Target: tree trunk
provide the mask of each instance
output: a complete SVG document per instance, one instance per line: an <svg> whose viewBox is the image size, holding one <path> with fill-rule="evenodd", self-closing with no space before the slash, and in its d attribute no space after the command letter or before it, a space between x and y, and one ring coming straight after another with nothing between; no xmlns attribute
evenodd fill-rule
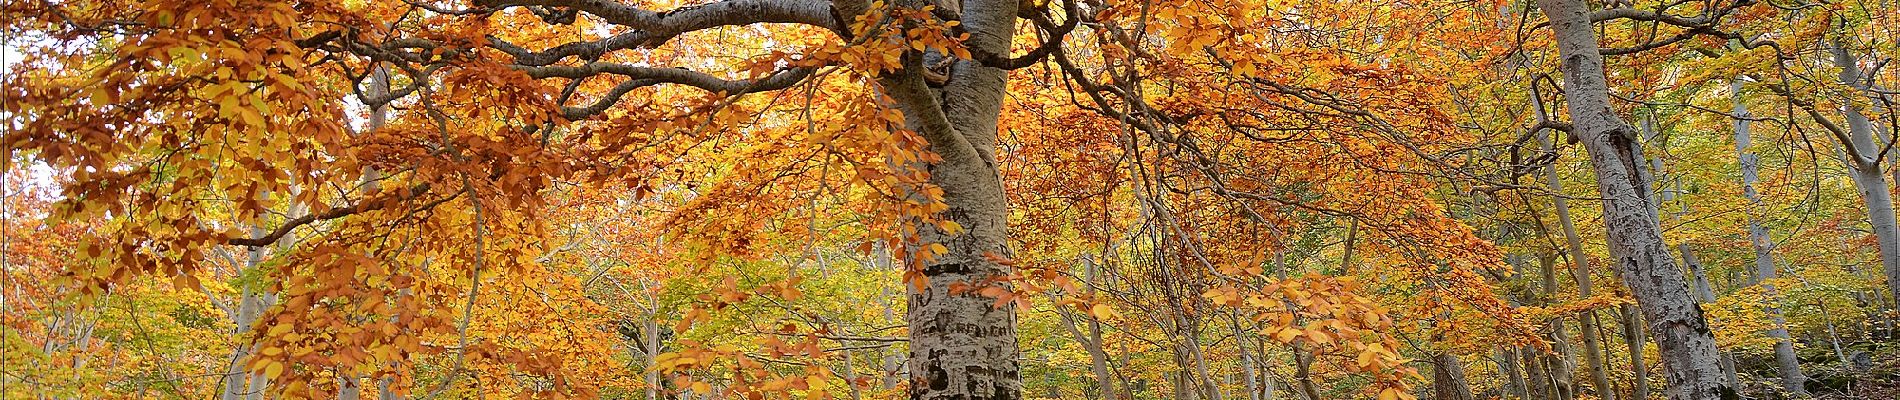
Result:
<svg viewBox="0 0 1900 400"><path fill-rule="evenodd" d="M1471 400L1475 398L1471 392L1460 362L1454 354L1442 352L1433 357L1432 361L1434 372L1433 386L1434 400Z"/></svg>
<svg viewBox="0 0 1900 400"><path fill-rule="evenodd" d="M220 400L240 400L248 385L247 378L250 374L245 371L244 365L252 347L241 338L247 333L264 305L260 296L247 288L240 293L238 308L235 318L236 329L231 336L238 339L239 344L233 346L231 355L227 358L229 363L218 398ZM262 247L251 249L251 260L247 262L246 269L253 268L261 257Z"/></svg>
<svg viewBox="0 0 1900 400"><path fill-rule="evenodd" d="M1567 253L1572 265L1572 271L1580 297L1587 298L1593 295L1594 288L1588 258L1570 212L1557 169L1553 166L1546 169L1548 187L1552 195L1555 211L1564 235ZM1606 368L1602 354L1601 338L1598 333L1597 314L1592 310L1586 310L1579 315L1579 322L1585 346L1585 361L1588 365L1593 387L1598 397L1607 400L1614 400L1614 391L1610 389ZM1553 150L1550 142L1547 137L1542 144L1546 151Z"/></svg>
<svg viewBox="0 0 1900 400"><path fill-rule="evenodd" d="M1869 214L1870 227L1876 237L1884 274L1888 281L1891 300L1900 305L1900 228L1896 228L1896 223L1891 193L1880 165L1881 148L1875 145L1872 125L1868 118L1850 106L1845 112L1850 143L1845 143L1848 167ZM1862 83L1862 77L1853 57L1849 55L1844 47L1837 43L1829 48L1835 66L1841 69L1839 80L1860 92L1867 88Z"/></svg>
<svg viewBox="0 0 1900 400"><path fill-rule="evenodd" d="M1086 334L1078 328L1074 317L1069 314L1063 314L1064 326L1075 340L1080 345L1089 353L1091 364L1091 371L1094 376L1099 399L1117 400L1122 398L1109 369L1109 360L1105 351L1100 322L1093 318L1088 318L1088 330ZM1084 258L1085 277L1087 284L1085 295L1094 297L1099 267L1091 260ZM1246 354L1243 343L1242 352Z"/></svg>
<svg viewBox="0 0 1900 400"><path fill-rule="evenodd" d="M1630 366L1632 373L1632 399L1641 400L1647 399L1649 391L1648 369L1644 355L1645 344L1647 340L1644 336L1640 317L1633 306L1624 304L1619 307L1621 318L1623 322L1623 334L1630 358Z"/></svg>
<svg viewBox="0 0 1900 400"><path fill-rule="evenodd" d="M1495 350L1495 358L1501 372L1506 375L1505 390L1509 398L1522 399L1528 399L1527 382L1521 367L1521 363L1515 353L1515 349L1507 347L1500 347Z"/></svg>
<svg viewBox="0 0 1900 400"><path fill-rule="evenodd" d="M1526 380L1527 384L1526 391L1529 399L1554 399L1552 380L1542 359L1538 354L1538 350L1530 346L1522 346L1517 352L1520 356L1525 366Z"/></svg>
<svg viewBox="0 0 1900 400"><path fill-rule="evenodd" d="M942 159L929 166L929 182L942 190L942 200L948 208L937 216L962 226L959 232L947 232L932 224L918 224L918 255L934 244L942 244L948 253L911 260L920 280L906 285L909 301L906 317L910 335L909 369L921 379L909 386L912 400L1015 400L1021 398L1016 317L1012 305L994 306L995 299L964 288L953 293L951 288L964 286L981 287L1010 274L1010 268L996 261L1013 256L1007 245L1007 203L994 155L998 120L1005 87L1006 72L967 60L955 60L942 90L930 89L922 79L924 55L907 51L904 61L905 68L881 79L883 88L905 115L907 125L928 141L930 150ZM1008 54L1016 23L1018 2L1013 0L972 0L963 2L961 22L971 36L963 44L972 50L992 54Z"/></svg>
<svg viewBox="0 0 1900 400"><path fill-rule="evenodd" d="M1743 82L1738 79L1731 84L1734 101L1734 141L1739 160L1743 193L1748 206L1747 214L1749 234L1754 252L1755 284L1760 284L1767 298L1765 309L1774 324L1767 334L1775 340L1775 357L1782 376L1783 389L1796 396L1806 396L1804 386L1806 378L1800 368L1786 325L1786 321L1777 305L1779 295L1776 287L1770 280L1778 277L1772 254L1774 244L1766 227L1762 225L1758 213L1762 202L1755 186L1758 180L1758 158L1749 149L1751 139L1749 115L1742 94Z"/></svg>
<svg viewBox="0 0 1900 400"><path fill-rule="evenodd" d="M647 295L649 305L647 314L642 324L643 343L642 344L646 361L645 379L646 387L646 399L659 399L661 384L660 371L657 362L657 357L660 352L660 327L658 323L658 313L659 306L658 297L649 291Z"/></svg>
<svg viewBox="0 0 1900 400"><path fill-rule="evenodd" d="M1635 131L1611 109L1604 65L1584 0L1538 0L1538 4L1550 20L1562 62L1565 94L1574 134L1591 157L1603 203L1608 246L1644 314L1659 347L1668 381L1667 396L1675 400L1737 398L1736 390L1722 379L1713 335L1662 237L1655 206L1645 196L1648 185L1642 181L1643 165L1635 164Z"/></svg>
<svg viewBox="0 0 1900 400"><path fill-rule="evenodd" d="M1575 399L1574 368L1574 356L1570 351L1565 325L1561 317L1554 317L1549 320L1551 344L1551 349L1555 354L1545 356L1546 370L1551 380L1552 398L1566 400ZM1553 302L1557 285L1554 269L1554 255L1540 256L1541 273L1543 293L1541 304L1548 306Z"/></svg>

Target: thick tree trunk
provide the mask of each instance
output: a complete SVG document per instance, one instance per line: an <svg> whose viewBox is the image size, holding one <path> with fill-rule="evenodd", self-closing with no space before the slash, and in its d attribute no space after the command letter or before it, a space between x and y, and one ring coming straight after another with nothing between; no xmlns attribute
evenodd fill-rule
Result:
<svg viewBox="0 0 1900 400"><path fill-rule="evenodd" d="M1011 304L993 308L994 299L969 291L952 292L952 284L983 285L991 278L1006 276L1007 267L985 258L985 254L1009 254L1003 242L1002 194L993 172L988 172L991 186L947 179L947 168L938 167L932 179L945 188L945 200L951 204L949 217L969 231L961 235L931 235L939 238L925 243L943 243L952 250L922 265L924 286L908 285L910 302L906 317L911 333L910 370L920 373L922 381L913 383L911 394L915 400L1012 400L1021 398L1015 320ZM991 190L978 190L983 186L990 186Z"/></svg>
<svg viewBox="0 0 1900 400"><path fill-rule="evenodd" d="M1574 133L1593 160L1604 210L1608 246L1642 310L1659 347L1668 381L1667 397L1675 400L1736 398L1736 390L1722 379L1713 335L1662 237L1655 206L1645 193L1648 185L1640 180L1645 166L1634 163L1637 143L1634 130L1611 109L1604 66L1585 1L1580 0L1538 0L1538 4L1550 20L1562 62L1565 95Z"/></svg>
<svg viewBox="0 0 1900 400"><path fill-rule="evenodd" d="M1508 394L1508 398L1523 399L1530 398L1527 389L1527 381L1522 370L1521 364L1514 348L1500 347L1495 350L1495 358L1500 370L1506 377L1504 392Z"/></svg>
<svg viewBox="0 0 1900 400"><path fill-rule="evenodd" d="M1581 238L1578 233L1565 196L1557 169L1554 166L1546 169L1548 188L1551 192L1555 211L1564 235L1567 254L1572 264L1572 272L1578 288L1579 296L1586 298L1593 295L1594 287L1587 255L1583 247ZM1593 310L1586 310L1578 316L1585 347L1585 361L1588 365L1593 387L1598 397L1607 400L1615 400L1614 391L1610 389L1598 328L1597 314ZM1542 144L1546 151L1552 151L1550 141L1546 138Z"/></svg>
<svg viewBox="0 0 1900 400"><path fill-rule="evenodd" d="M1851 107L1844 110L1851 143L1843 143L1847 148L1847 163L1854 182L1860 191L1869 216L1870 227L1876 237L1884 274L1888 280L1891 300L1900 305L1900 227L1896 226L1892 197L1884 174L1880 167L1881 147L1876 146L1873 136L1873 126L1866 116ZM1852 56L1838 43L1829 48L1835 66L1841 69L1839 80L1851 87L1865 92L1861 73Z"/></svg>
<svg viewBox="0 0 1900 400"><path fill-rule="evenodd" d="M1779 296L1776 286L1770 280L1778 277L1772 253L1774 245L1769 233L1758 217L1761 201L1756 186L1758 179L1758 158L1749 149L1751 138L1749 115L1742 94L1743 82L1739 79L1732 82L1734 123L1734 142L1740 165L1743 194L1748 205L1747 215L1750 240L1754 251L1755 283L1761 285L1768 299L1764 307L1774 326L1766 333L1775 340L1775 355L1782 378L1783 389L1796 396L1806 396L1804 386L1806 378L1800 368L1784 318L1776 303Z"/></svg>
<svg viewBox="0 0 1900 400"><path fill-rule="evenodd" d="M1475 398L1470 389L1460 362L1455 355L1441 352L1432 358L1434 374L1432 389L1434 394L1434 400L1471 400Z"/></svg>
<svg viewBox="0 0 1900 400"><path fill-rule="evenodd" d="M1011 268L996 261L1013 256L1007 245L1007 203L994 152L1006 76L1005 71L968 60L956 60L941 91L926 87L922 77L923 56L906 54L906 68L882 79L884 89L906 115L907 124L929 142L929 149L942 159L929 166L930 183L943 190L942 200L949 208L938 216L963 227L959 232L946 232L929 223L918 225L920 245L943 244L948 253L913 261L923 281L905 285L910 300L906 314L910 335L910 369L918 379L909 387L912 400L1015 400L1021 398L1016 317L1012 305L994 306L995 299L964 288L953 293L952 287L993 285L992 279L1008 276ZM960 22L971 35L963 44L973 50L993 54L1008 54L1015 27L1018 2L1013 0L964 0Z"/></svg>

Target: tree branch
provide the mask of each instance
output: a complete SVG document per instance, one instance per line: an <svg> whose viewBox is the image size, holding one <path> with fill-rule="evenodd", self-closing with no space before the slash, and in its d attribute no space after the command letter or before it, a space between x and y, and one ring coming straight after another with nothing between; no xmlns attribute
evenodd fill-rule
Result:
<svg viewBox="0 0 1900 400"><path fill-rule="evenodd" d="M429 185L425 183L410 187L406 193L402 193L395 196L365 201L350 206L334 208L320 213L314 213L286 221L283 225L262 236L251 238L236 237L227 240L225 244L241 246L261 247L272 244L296 228L315 222L336 219L351 215L385 208L396 203L401 200L419 196L429 191Z"/></svg>

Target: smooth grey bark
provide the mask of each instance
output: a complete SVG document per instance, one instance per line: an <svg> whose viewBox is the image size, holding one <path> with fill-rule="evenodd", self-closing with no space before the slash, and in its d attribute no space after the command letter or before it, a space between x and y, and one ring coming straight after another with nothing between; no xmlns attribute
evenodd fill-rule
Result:
<svg viewBox="0 0 1900 400"><path fill-rule="evenodd" d="M641 327L643 339L642 347L645 358L645 367L646 399L659 399L659 391L661 383L660 372L657 363L657 356L660 352L658 314L659 305L657 296L648 291L648 311Z"/></svg>
<svg viewBox="0 0 1900 400"><path fill-rule="evenodd" d="M1841 345L1841 341L1837 332L1836 326L1832 321L1831 315L1824 301L1817 301L1817 305L1826 328L1832 350L1843 365L1847 365L1851 363Z"/></svg>
<svg viewBox="0 0 1900 400"><path fill-rule="evenodd" d="M1642 328L1641 317L1631 304L1621 304L1618 309L1622 322L1623 334L1630 360L1630 366L1632 373L1632 391L1631 398L1640 400L1648 398L1650 390L1647 361L1644 356L1644 349L1647 342Z"/></svg>
<svg viewBox="0 0 1900 400"><path fill-rule="evenodd" d="M1575 357L1570 350L1565 325L1561 317L1554 317L1549 321L1552 352L1557 353L1553 356L1545 355L1546 371L1551 381L1552 398L1567 400L1575 398L1574 367ZM1540 262L1543 294L1541 304L1548 305L1554 301L1557 285L1554 255L1540 256Z"/></svg>
<svg viewBox="0 0 1900 400"><path fill-rule="evenodd" d="M1844 143L1847 165L1869 214L1870 227L1875 235L1881 258L1882 270L1889 283L1889 299L1900 305L1900 227L1897 227L1890 190L1881 166L1882 150L1875 143L1872 124L1867 117L1851 106L1844 109L1849 140ZM1862 82L1863 77L1854 59L1841 44L1835 43L1829 49L1834 65L1841 69L1838 76L1841 82L1864 93L1867 88Z"/></svg>
<svg viewBox="0 0 1900 400"><path fill-rule="evenodd" d="M1546 168L1547 184L1552 196L1553 205L1564 236L1567 254L1572 264L1572 271L1579 293L1579 297L1586 298L1593 296L1594 286L1587 255L1583 247L1581 238L1576 229L1567 200L1564 195L1559 173L1555 166ZM1584 352L1593 387L1598 397L1607 400L1614 400L1615 395L1609 384L1598 328L1597 316L1594 310L1586 310L1578 316L1585 347ZM1552 151L1552 146L1548 138L1544 138L1542 145L1546 151Z"/></svg>
<svg viewBox="0 0 1900 400"><path fill-rule="evenodd" d="M1751 140L1750 118L1742 92L1743 82L1739 79L1732 81L1734 129L1734 144L1740 167L1743 194L1747 204L1747 222L1750 239L1754 252L1754 284L1761 286L1767 298L1764 307L1774 326L1766 333L1775 340L1775 354L1784 390L1795 396L1804 396L1808 393L1804 388L1806 377L1801 369L1781 310L1775 303L1779 296L1777 288L1770 280L1775 279L1778 275L1773 256L1774 244L1766 227L1761 223L1759 213L1762 201L1756 188L1759 164L1758 157L1749 149Z"/></svg>
<svg viewBox="0 0 1900 400"><path fill-rule="evenodd" d="M228 366L218 398L222 400L237 400L241 399L249 383L249 375L245 370L245 361L254 346L241 342L233 348L228 360ZM250 327L264 307L269 306L263 302L262 295L247 287L240 291L236 314L233 319L235 330L231 333L231 337L241 337L250 331ZM254 268L262 262L264 247L254 247L247 251L247 259L240 273ZM253 228L253 235L261 235L262 228Z"/></svg>
<svg viewBox="0 0 1900 400"><path fill-rule="evenodd" d="M1086 333L1079 329L1072 314L1061 314L1065 323L1064 327L1078 343L1090 354L1091 370L1096 382L1099 398L1109 400L1116 400L1123 397L1116 388L1115 381L1109 369L1109 361L1103 345L1100 321L1093 318L1088 318L1088 329ZM1084 258L1085 270L1085 277L1087 284L1086 295L1094 297L1099 268L1092 260ZM1245 350L1243 345L1243 355Z"/></svg>
<svg viewBox="0 0 1900 400"><path fill-rule="evenodd" d="M910 334L909 370L918 378L910 387L911 400L1013 400L1022 398L1016 316L1011 306L995 307L993 299L969 290L952 291L952 287L990 285L991 279L1007 276L1011 269L994 258L1013 256L1007 245L1007 201L996 163L995 143L1006 78L1006 71L967 60L955 60L941 90L929 88L923 80L923 54L906 52L903 69L880 78L881 86L905 115L907 125L922 136L941 161L928 165L930 183L943 190L942 200L949 208L938 216L962 226L961 232L946 232L931 224L918 224L918 244L943 244L948 253L913 261L922 274L922 285L906 284L909 300L906 316ZM960 22L971 36L962 44L976 52L1008 55L1015 28L1019 2L1012 0L970 0L962 2ZM847 20L863 12L860 3L840 10Z"/></svg>
<svg viewBox="0 0 1900 400"><path fill-rule="evenodd" d="M1591 157L1603 203L1608 247L1641 309L1659 348L1668 385L1665 394L1672 400L1737 398L1736 390L1722 378L1714 338L1662 235L1656 207L1646 196L1648 185L1642 181L1645 166L1636 163L1634 152L1639 151L1634 131L1611 107L1603 60L1584 0L1538 0L1537 5L1548 16L1559 52L1573 133Z"/></svg>
<svg viewBox="0 0 1900 400"><path fill-rule="evenodd" d="M1237 352L1241 357L1241 364L1242 386L1248 400L1260 400L1263 394L1256 369L1256 360L1247 340L1246 331L1239 321L1239 315L1230 313L1229 318Z"/></svg>

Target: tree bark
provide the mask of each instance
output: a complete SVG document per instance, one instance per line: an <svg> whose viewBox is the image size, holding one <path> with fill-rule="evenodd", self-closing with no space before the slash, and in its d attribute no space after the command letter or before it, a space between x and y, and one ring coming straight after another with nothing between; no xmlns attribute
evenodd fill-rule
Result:
<svg viewBox="0 0 1900 400"><path fill-rule="evenodd" d="M912 400L1014 400L1022 398L1015 312L1012 305L994 306L995 299L965 288L953 292L952 287L981 287L1012 272L997 260L1012 256L1007 244L1007 203L994 155L998 123L1007 73L969 60L955 60L942 90L927 87L922 77L925 54L906 52L903 69L880 79L883 89L903 112L908 126L927 140L930 150L942 159L928 166L930 183L942 190L942 201L949 208L937 216L962 226L959 232L947 232L930 223L917 225L919 250L941 243L948 253L912 260L923 281L906 284L909 300L906 316L910 334L910 369L919 380L909 386ZM972 0L963 2L960 21L971 36L962 43L972 50L992 54L1007 54L1015 30L1018 2L1013 0Z"/></svg>
<svg viewBox="0 0 1900 400"><path fill-rule="evenodd" d="M1648 367L1644 354L1645 344L1647 340L1644 336L1640 316L1632 305L1624 304L1619 307L1620 316L1623 321L1623 334L1629 355L1632 374L1632 399L1641 400L1647 399L1649 395Z"/></svg>
<svg viewBox="0 0 1900 400"><path fill-rule="evenodd" d="M1870 227L1875 235L1881 258L1883 272L1888 281L1891 300L1900 305L1900 227L1897 227L1890 190L1881 166L1881 148L1876 145L1873 136L1873 127L1868 118L1852 107L1846 107L1845 114L1850 142L1845 144L1848 167L1869 214ZM1839 80L1861 93L1867 89L1862 83L1862 75L1854 59L1839 42L1829 47L1833 63L1840 69Z"/></svg>
<svg viewBox="0 0 1900 400"><path fill-rule="evenodd" d="M1594 287L1587 254L1583 247L1581 238L1576 229L1557 169L1553 166L1546 169L1548 188L1552 194L1553 204L1564 236L1567 253L1572 265L1572 272L1581 298L1593 297ZM1598 397L1607 400L1614 400L1614 391L1610 389L1598 328L1597 316L1594 310L1586 310L1579 315L1579 323L1584 341L1585 361L1588 365L1593 387ZM1546 151L1552 151L1551 143L1547 138L1542 144Z"/></svg>
<svg viewBox="0 0 1900 400"><path fill-rule="evenodd" d="M1776 304L1779 296L1777 289L1770 280L1778 277L1772 253L1774 244L1766 227L1761 223L1759 215L1761 200L1756 187L1759 166L1758 159L1749 149L1751 139L1749 115L1742 95L1743 83L1739 78L1731 84L1734 105L1734 142L1739 161L1743 193L1748 208L1746 213L1750 239L1754 252L1755 283L1761 286L1767 298L1764 306L1774 325L1767 333L1775 341L1775 356L1782 378L1783 389L1795 396L1804 396L1808 393L1804 389L1806 378L1799 365L1785 321L1780 309Z"/></svg>
<svg viewBox="0 0 1900 400"><path fill-rule="evenodd" d="M1545 356L1546 370L1551 380L1552 398L1567 400L1575 398L1575 387L1574 356L1570 351L1566 330L1562 317L1554 317L1549 320L1551 344L1551 349L1555 354ZM1553 255L1540 256L1543 296L1540 303L1547 306L1553 302L1557 286Z"/></svg>
<svg viewBox="0 0 1900 400"><path fill-rule="evenodd" d="M1552 380L1542 359L1538 354L1538 350L1530 346L1523 346L1517 351L1525 365L1527 398L1534 399L1552 399L1557 397L1553 394Z"/></svg>
<svg viewBox="0 0 1900 400"><path fill-rule="evenodd" d="M1116 400L1123 398L1116 388L1115 381L1109 369L1109 360L1103 344L1100 322L1093 318L1088 318L1088 330L1086 334L1078 328L1074 317L1066 313L1062 314L1066 329L1076 341L1080 345L1089 353L1091 364L1091 371L1095 379L1099 399ZM1099 268L1093 261L1085 258L1085 278L1087 283L1086 296L1094 297ZM1241 352L1247 355L1243 343Z"/></svg>
<svg viewBox="0 0 1900 400"><path fill-rule="evenodd" d="M1442 352L1433 357L1432 361L1434 372L1433 388L1434 400L1471 400L1475 398L1471 392L1460 362L1455 355L1446 352Z"/></svg>
<svg viewBox="0 0 1900 400"><path fill-rule="evenodd" d="M1525 377L1515 349L1507 347L1498 347L1495 351L1495 359L1499 366L1500 371L1506 376L1505 391L1511 398L1522 399L1530 398L1527 389L1528 382Z"/></svg>
<svg viewBox="0 0 1900 400"><path fill-rule="evenodd" d="M1721 377L1714 338L1662 236L1656 208L1644 193L1648 185L1642 181L1643 165L1635 164L1635 131L1611 109L1603 61L1584 0L1538 0L1538 5L1549 18L1559 51L1572 130L1591 157L1603 203L1608 246L1646 317L1658 345L1669 384L1665 394L1672 400L1737 398L1736 390Z"/></svg>

